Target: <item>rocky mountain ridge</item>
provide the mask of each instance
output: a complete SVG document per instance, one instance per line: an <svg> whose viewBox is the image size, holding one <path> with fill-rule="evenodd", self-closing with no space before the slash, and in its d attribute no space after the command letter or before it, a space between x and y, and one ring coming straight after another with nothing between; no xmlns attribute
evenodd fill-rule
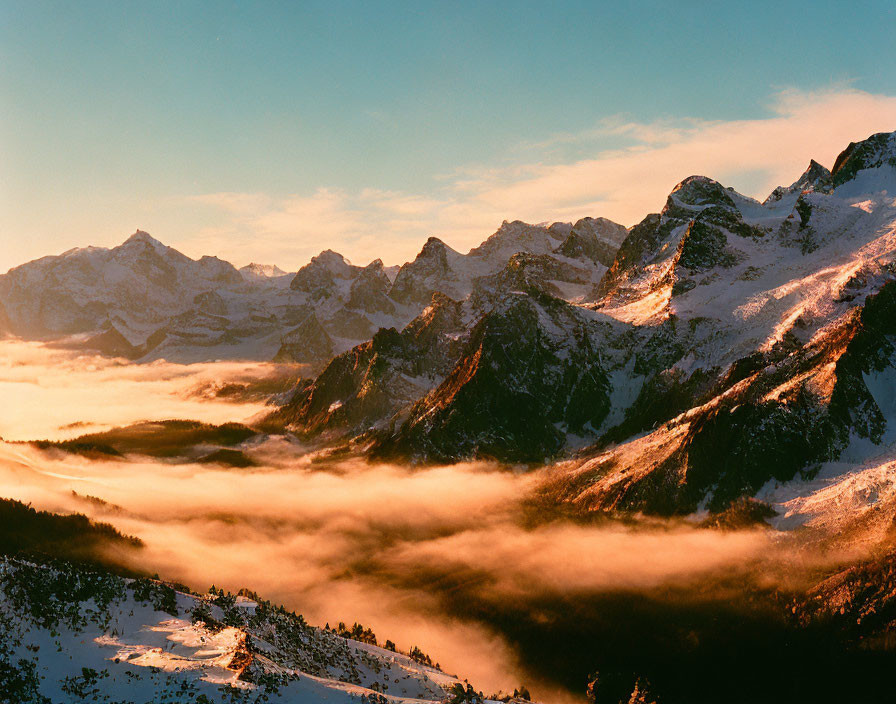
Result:
<svg viewBox="0 0 896 704"><path fill-rule="evenodd" d="M432 237L412 263L386 268L379 258L364 267L353 265L338 253L326 249L293 275L271 265L251 264L239 270L214 256L193 260L140 230L114 249L92 247L76 249L19 266L0 276L0 332L28 339L63 341L74 346L143 362L161 358L182 363L226 358L296 362L317 370L332 357L371 337L379 328L403 327L422 311L436 291L461 299L471 293L480 277L497 274L517 252L540 256L553 275L579 282L564 294L580 298L602 273L626 229L607 220L585 219L574 224L534 225L507 222L481 246L464 256Z"/></svg>
<svg viewBox="0 0 896 704"><path fill-rule="evenodd" d="M703 176L688 177L672 191L663 210L632 227L600 281L586 296L564 297L573 286L585 286L576 269L557 255L559 228L540 233L531 248L555 246L547 262L537 252L513 255L501 271L477 279L469 294L451 302L452 321L420 355L405 332L380 332L363 351L365 373L351 381L336 369L359 369L360 348L335 358L328 369L276 414L288 427L307 436L352 444L374 456L436 462L476 458L539 464L575 452L578 458L563 465L552 488L558 498L602 510L643 510L659 513L688 513L707 503L719 511L740 495L753 495L768 482L810 476L857 438L880 444L896 418L869 375L887 375L896 361L891 352L896 246L896 204L889 190L896 180L892 159L894 134L875 136L846 150L831 173L814 161L792 187L780 188L762 204ZM431 240L413 268L430 272L451 270L450 253ZM381 400L346 423L344 410L369 394ZM435 360L423 375L414 373L402 359ZM310 421L307 398L327 399ZM478 253L500 250L499 239Z"/></svg>
<svg viewBox="0 0 896 704"><path fill-rule="evenodd" d="M688 513L705 506L719 511L743 495L754 495L770 483L810 477L856 442L885 443L896 415L885 389L893 364L893 286L896 262L896 133L884 133L847 147L830 171L814 161L790 187L778 187L762 204L704 176L691 176L672 189L663 209L628 230L600 218L547 226L509 222L466 256L431 237L416 258L391 274L378 259L362 268L327 249L284 284L284 277L270 277L260 307L240 322L250 335L268 329L278 361L316 360L321 372L299 383L270 421L310 441L376 457L421 462L447 462L479 458L532 465L561 460L549 489L557 499L598 510ZM92 250L68 262L69 254L15 270L0 281L0 294L14 331L27 300L8 293L26 290L10 285L45 268L83 266L82 258L119 261L126 255L146 283L178 281L178 264L196 271L191 280L219 286L194 295L191 308L173 317L174 329L187 338L195 329L214 330L218 340L235 339L233 301L249 284L241 273L216 259L189 260L140 233L116 250ZM119 352L133 343L113 325L90 342ZM150 335L138 350L144 360L163 353L174 333Z"/></svg>

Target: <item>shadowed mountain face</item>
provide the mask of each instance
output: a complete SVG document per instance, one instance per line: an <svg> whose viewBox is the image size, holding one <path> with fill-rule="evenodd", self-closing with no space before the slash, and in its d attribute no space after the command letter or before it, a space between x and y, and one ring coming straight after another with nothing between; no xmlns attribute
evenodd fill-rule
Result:
<svg viewBox="0 0 896 704"><path fill-rule="evenodd" d="M111 557L114 550L135 549L142 547L142 542L136 538L124 535L107 523L95 523L82 514L62 515L36 510L16 500L0 498L0 555L60 559L76 562L115 567L117 562Z"/></svg>
<svg viewBox="0 0 896 704"><path fill-rule="evenodd" d="M609 387L587 316L582 316L575 307L536 291L532 293L517 292L509 294L475 324L454 365L443 381L410 409L408 418L399 418L374 442L374 454L440 461L449 461L472 457L525 462L546 460L565 446L566 433L585 433L599 427L609 409Z"/></svg>

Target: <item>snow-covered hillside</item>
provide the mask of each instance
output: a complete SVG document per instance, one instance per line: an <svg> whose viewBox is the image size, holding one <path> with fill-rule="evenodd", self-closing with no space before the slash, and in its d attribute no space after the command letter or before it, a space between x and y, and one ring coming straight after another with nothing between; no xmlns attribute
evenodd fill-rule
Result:
<svg viewBox="0 0 896 704"><path fill-rule="evenodd" d="M601 510L638 508L665 513L688 512L704 505L718 511L740 495L756 493L768 483L812 479L832 483L825 495L857 485L837 478L836 460L842 456L862 464L891 447L896 419L891 400L896 332L896 135L877 135L846 150L831 175L814 165L790 188L780 189L762 205L701 176L687 179L673 191L663 212L634 227L602 284L595 312L629 327L644 346L631 352L623 367L611 372L620 406L611 412L615 422L597 444L560 469L556 489L561 498ZM762 494L791 516L824 499L785 499L765 488ZM861 475L878 475L889 465L873 462ZM619 337L606 339L610 348L619 349Z"/></svg>
<svg viewBox="0 0 896 704"><path fill-rule="evenodd" d="M370 702L404 704L445 701L457 684L466 693L466 685L438 668L407 655L308 625L303 618L252 595L232 596L219 591L202 596L174 590L170 585L147 579L126 579L104 572L61 563L42 565L0 556L0 663L4 702L111 701L154 702L218 701L241 702L342 703Z"/></svg>

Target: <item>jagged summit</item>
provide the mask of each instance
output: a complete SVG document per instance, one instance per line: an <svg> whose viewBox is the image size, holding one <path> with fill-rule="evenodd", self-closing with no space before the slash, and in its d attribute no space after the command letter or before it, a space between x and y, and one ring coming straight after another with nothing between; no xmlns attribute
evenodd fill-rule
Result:
<svg viewBox="0 0 896 704"><path fill-rule="evenodd" d="M825 178L829 178L831 174L830 170L813 159L811 159L808 167L799 180L793 185L797 185L805 183L811 184Z"/></svg>
<svg viewBox="0 0 896 704"><path fill-rule="evenodd" d="M620 245L625 238L628 231L626 227L604 217L586 217L577 221L572 228L572 232L579 232L588 231L598 236L603 240L612 244Z"/></svg>
<svg viewBox="0 0 896 704"><path fill-rule="evenodd" d="M849 146L837 160L834 177L814 159L799 178L760 203L700 174L685 179L671 191L663 209L630 229L601 217L583 217L572 223L531 224L509 219L469 254L459 253L437 237L428 238L414 259L394 269L375 259L365 266L355 266L341 254L327 248L289 276L275 266L253 263L238 271L222 259L206 256L195 261L140 230L114 249L86 248L22 265L0 279L0 304L6 310L11 333L41 339L76 334L88 337L102 333L108 320L120 320L121 330L136 346L154 335L168 340L152 354L182 359L224 358L229 354L271 359L284 335L302 323L312 308L336 355L365 340L381 327L401 329L428 306L437 292L457 301L469 301L468 316L482 315L513 292L521 290L592 306L633 324L662 319L698 305L711 316L713 305L701 303L709 290L717 296L741 286L731 281L758 280L778 265L775 257L792 262L824 246L828 238L851 236L856 209L841 210L838 199L867 192L896 192L896 177L889 177L896 159L893 133L882 133ZM307 351L318 363L327 345L311 345ZM304 342L294 347L299 362ZM832 178L842 184L831 194Z"/></svg>
<svg viewBox="0 0 896 704"><path fill-rule="evenodd" d="M389 296L396 301L404 305L424 306L430 301L433 291L440 290L449 295L456 296L459 292L458 286L463 286L463 280L468 273L464 265L464 257L437 237L429 237L423 247L414 260L401 266L390 289Z"/></svg>
<svg viewBox="0 0 896 704"><path fill-rule="evenodd" d="M294 274L255 262L238 270L222 259L207 255L194 260L139 230L115 248L73 249L63 257L49 257L23 266L0 284L0 301L9 312L9 328L14 334L43 337L78 334L89 340L105 333L107 320L120 320L121 330L135 347L129 356L145 361L160 357L190 361L239 355L270 359L276 355L318 366L331 350L336 354L371 336L379 327L403 327L427 306L436 292L460 301L472 294L477 280L502 272L516 253L537 254L538 259L526 259L494 283L499 288L513 286L514 277L524 276L532 285L568 299L584 299L616 251L613 242L624 228L602 219L582 218L575 224L531 225L517 221L505 223L479 257L461 254L437 237L427 239L416 258L401 267L385 267L380 258L358 267L337 252L327 248ZM284 354L285 336L306 320L310 306L331 344L318 332L289 342L289 355ZM490 284L480 288L480 303L488 307L487 298L495 292Z"/></svg>
<svg viewBox="0 0 896 704"><path fill-rule="evenodd" d="M316 256L312 258L311 262L324 266L334 271L344 272L352 266L348 259L341 254L331 249L326 249Z"/></svg>
<svg viewBox="0 0 896 704"><path fill-rule="evenodd" d="M713 179L698 174L687 178L675 186L669 196L663 213L675 208L683 206L692 209L714 205L734 208L735 204L728 189Z"/></svg>
<svg viewBox="0 0 896 704"><path fill-rule="evenodd" d="M287 275L288 274L276 265L267 265L253 262L239 269L240 273L245 277L251 279L266 279L275 278Z"/></svg>
<svg viewBox="0 0 896 704"><path fill-rule="evenodd" d="M806 191L822 190L831 186L831 172L825 167L812 159L808 167L796 181L788 187L778 185L762 204L768 206L780 201L786 196L794 194L799 194Z"/></svg>
<svg viewBox="0 0 896 704"><path fill-rule="evenodd" d="M168 249L168 247L153 237L148 233L138 229L122 243L122 247L138 245L145 246L149 246L158 250Z"/></svg>
<svg viewBox="0 0 896 704"><path fill-rule="evenodd" d="M316 299L333 297L337 292L338 286L337 281L353 279L362 268L353 265L342 255L328 248L311 259L309 263L304 266L297 272L290 285L291 289L311 294Z"/></svg>
<svg viewBox="0 0 896 704"><path fill-rule="evenodd" d="M444 256L448 251L455 251L440 239L434 236L430 236L424 244L416 259L424 259L437 256L440 257Z"/></svg>
<svg viewBox="0 0 896 704"><path fill-rule="evenodd" d="M885 133L877 133L867 139L857 143L850 143L845 150L838 155L832 170L832 179L835 186L839 186L855 177L860 170L884 167L896 168L896 131Z"/></svg>
<svg viewBox="0 0 896 704"><path fill-rule="evenodd" d="M493 261L500 260L505 261L512 255L522 251L538 254L548 253L562 243L563 235L553 232L546 225L534 225L517 220L513 221L505 220L497 231L479 246L470 250L467 256Z"/></svg>
<svg viewBox="0 0 896 704"><path fill-rule="evenodd" d="M616 252L629 232L626 227L604 218L583 218L570 227L563 229L565 239L554 251L554 253L571 258L590 261L596 264L607 267L612 265ZM561 232L554 223L550 228L555 232Z"/></svg>
<svg viewBox="0 0 896 704"><path fill-rule="evenodd" d="M813 159L798 180L789 187L788 192L800 192L822 190L829 187L831 183L831 171Z"/></svg>

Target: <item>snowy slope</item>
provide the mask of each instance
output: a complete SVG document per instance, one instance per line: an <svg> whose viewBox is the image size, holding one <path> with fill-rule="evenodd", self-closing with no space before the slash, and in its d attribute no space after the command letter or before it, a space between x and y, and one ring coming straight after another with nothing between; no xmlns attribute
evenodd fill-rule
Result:
<svg viewBox="0 0 896 704"><path fill-rule="evenodd" d="M302 618L255 597L188 594L151 580L132 580L59 563L51 567L0 557L0 623L4 636L0 649L0 662L17 670L22 690L6 694L18 702L69 701L71 697L99 695L102 701L195 701L203 695L213 701L278 702L392 702L405 704L444 700L457 679L407 656L307 625Z"/></svg>
<svg viewBox="0 0 896 704"><path fill-rule="evenodd" d="M286 277L290 277L289 273L282 270L277 265L266 265L253 262L239 269L240 274L247 280L251 281L255 281L259 279L276 279L280 280Z"/></svg>
<svg viewBox="0 0 896 704"><path fill-rule="evenodd" d="M896 503L891 498L894 408L896 313L892 308L896 271L896 135L879 135L846 150L831 175L815 164L790 188L780 189L762 205L702 176L686 179L670 195L665 209L634 227L601 285L595 313L630 329L605 337L613 405L600 442L557 470L550 487L558 498L599 510L636 509L676 514L707 506L718 511L739 495L756 493L780 512L780 526L854 525L866 510L879 512L881 528L896 514Z"/></svg>

